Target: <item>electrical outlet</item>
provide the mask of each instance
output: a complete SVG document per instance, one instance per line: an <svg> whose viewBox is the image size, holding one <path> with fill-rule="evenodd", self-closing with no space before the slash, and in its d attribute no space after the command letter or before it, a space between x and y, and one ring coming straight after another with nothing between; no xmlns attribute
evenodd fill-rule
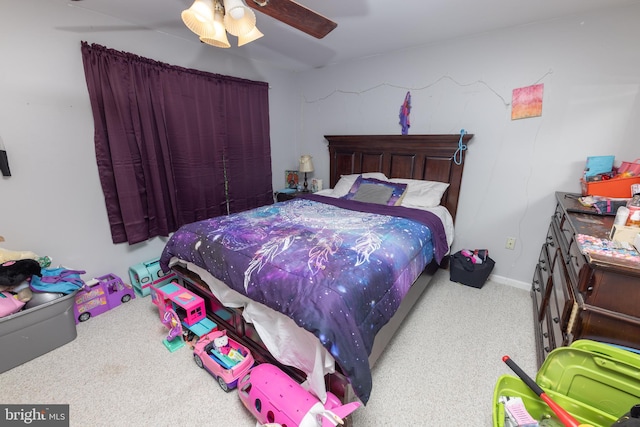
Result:
<svg viewBox="0 0 640 427"><path fill-rule="evenodd" d="M513 250L515 249L516 238L514 237L507 237L506 243L505 246L506 249Z"/></svg>

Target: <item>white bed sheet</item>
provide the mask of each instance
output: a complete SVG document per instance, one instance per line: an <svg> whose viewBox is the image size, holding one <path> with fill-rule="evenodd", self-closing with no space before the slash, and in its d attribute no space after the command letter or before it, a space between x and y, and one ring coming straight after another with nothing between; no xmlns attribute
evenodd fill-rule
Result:
<svg viewBox="0 0 640 427"><path fill-rule="evenodd" d="M258 302L254 301L232 289L204 269L192 263L173 257L168 265L172 266L178 264L199 275L202 280L206 282L214 296L225 306L235 308L243 307L243 317L248 323L252 323L269 351L280 363L297 368L307 375L307 381L304 385L324 403L326 399L326 390L324 378L326 374L335 372L335 361L333 357L313 334L295 324L293 320L286 316L273 310ZM297 344L297 349L289 344L293 342Z"/></svg>

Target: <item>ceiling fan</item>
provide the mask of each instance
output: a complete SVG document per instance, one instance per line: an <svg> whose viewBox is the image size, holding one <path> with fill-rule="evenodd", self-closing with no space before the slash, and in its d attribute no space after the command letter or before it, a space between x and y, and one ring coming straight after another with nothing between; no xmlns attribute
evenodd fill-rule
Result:
<svg viewBox="0 0 640 427"><path fill-rule="evenodd" d="M320 39L324 37L337 27L337 23L319 14L292 0L245 0L248 6L314 37Z"/></svg>
<svg viewBox="0 0 640 427"><path fill-rule="evenodd" d="M197 34L202 42L219 48L229 48L230 44L226 34L227 33L238 37L238 46L242 46L264 36L256 27L256 17L253 9L257 10L316 38L322 38L337 27L336 23L317 13L291 0L194 0L193 4L187 9L182 11L181 16L184 23L191 31Z"/></svg>

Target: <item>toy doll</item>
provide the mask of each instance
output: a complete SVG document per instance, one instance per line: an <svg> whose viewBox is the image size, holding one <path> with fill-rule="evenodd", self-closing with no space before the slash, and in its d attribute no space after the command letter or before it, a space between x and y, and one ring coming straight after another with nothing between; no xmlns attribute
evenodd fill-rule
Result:
<svg viewBox="0 0 640 427"><path fill-rule="evenodd" d="M214 345L216 350L225 355L229 354L231 347L230 347L227 335L223 335L214 339Z"/></svg>

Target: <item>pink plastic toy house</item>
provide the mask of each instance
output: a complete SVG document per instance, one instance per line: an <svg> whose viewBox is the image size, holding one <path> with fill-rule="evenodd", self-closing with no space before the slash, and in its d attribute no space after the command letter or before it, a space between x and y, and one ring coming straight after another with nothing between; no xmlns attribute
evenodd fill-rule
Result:
<svg viewBox="0 0 640 427"><path fill-rule="evenodd" d="M158 288L152 286L151 291L152 301L158 308L161 321L165 319L166 312L171 310L175 311L183 326L188 329L197 336L200 337L213 330L217 329L217 324L206 317L205 304L203 299L199 296L188 290L176 283L172 282Z"/></svg>
<svg viewBox="0 0 640 427"><path fill-rule="evenodd" d="M175 310L183 322L190 326L205 318L206 314L203 299L179 285L175 283L171 283L159 288L155 288L155 296L152 291L152 301L158 306L160 313L160 318L162 319L166 310L171 309Z"/></svg>
<svg viewBox="0 0 640 427"><path fill-rule="evenodd" d="M135 297L135 293L131 285L123 282L121 278L113 274L108 274L86 282L84 286L76 295L74 301L74 315L76 323L87 321L90 317L99 315L121 304L129 301Z"/></svg>

